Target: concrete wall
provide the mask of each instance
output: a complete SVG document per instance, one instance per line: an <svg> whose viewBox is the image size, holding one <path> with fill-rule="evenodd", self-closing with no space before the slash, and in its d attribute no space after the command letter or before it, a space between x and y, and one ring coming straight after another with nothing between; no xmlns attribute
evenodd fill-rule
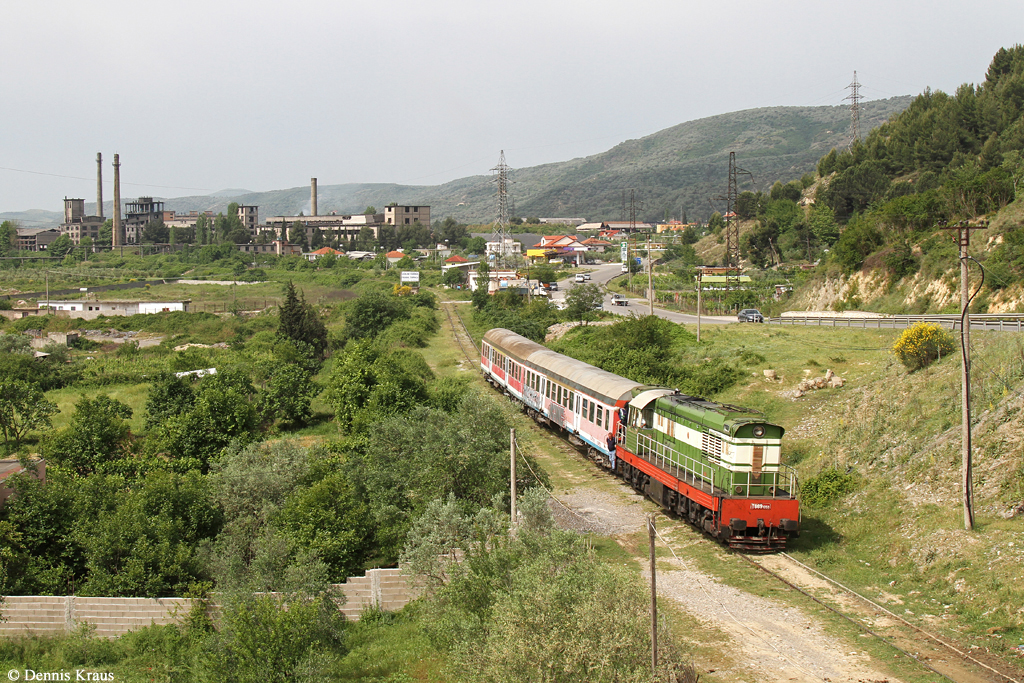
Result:
<svg viewBox="0 0 1024 683"><path fill-rule="evenodd" d="M72 631L84 622L96 626L96 636L113 637L153 624L162 625L176 622L187 614L192 601L184 598L129 598L54 596L8 596L0 606L0 612L4 620L0 622L0 636L13 636L29 634L57 634ZM356 621L366 609L374 607L389 611L401 609L419 594L419 588L399 569L373 569L361 577L350 577L346 583L335 586L346 598L340 609L347 619Z"/></svg>

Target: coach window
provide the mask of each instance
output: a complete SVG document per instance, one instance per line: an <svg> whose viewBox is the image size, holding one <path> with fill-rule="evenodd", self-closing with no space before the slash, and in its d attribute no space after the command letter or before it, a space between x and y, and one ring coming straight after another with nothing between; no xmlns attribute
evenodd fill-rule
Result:
<svg viewBox="0 0 1024 683"><path fill-rule="evenodd" d="M595 404L591 401L589 409L589 420L592 424L595 422Z"/></svg>

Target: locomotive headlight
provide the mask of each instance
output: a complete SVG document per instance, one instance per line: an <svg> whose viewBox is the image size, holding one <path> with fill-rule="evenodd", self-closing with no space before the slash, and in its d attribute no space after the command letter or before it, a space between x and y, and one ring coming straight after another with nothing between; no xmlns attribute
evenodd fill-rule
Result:
<svg viewBox="0 0 1024 683"><path fill-rule="evenodd" d="M753 435L756 437L760 437L764 436L765 432L765 428L761 425L758 425L753 428Z"/></svg>

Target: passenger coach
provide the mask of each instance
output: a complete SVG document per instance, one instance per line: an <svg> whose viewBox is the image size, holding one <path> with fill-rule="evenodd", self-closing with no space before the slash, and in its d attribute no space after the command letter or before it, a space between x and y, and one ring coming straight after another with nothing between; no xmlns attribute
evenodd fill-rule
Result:
<svg viewBox="0 0 1024 683"><path fill-rule="evenodd" d="M798 483L793 469L781 463L782 427L766 422L759 412L686 395L669 388L646 386L553 351L506 329L492 329L484 335L480 361L486 379L523 405L532 418L563 431L574 445L586 449L591 458L631 483L633 487L733 548L761 549L785 547L786 537L799 535Z"/></svg>

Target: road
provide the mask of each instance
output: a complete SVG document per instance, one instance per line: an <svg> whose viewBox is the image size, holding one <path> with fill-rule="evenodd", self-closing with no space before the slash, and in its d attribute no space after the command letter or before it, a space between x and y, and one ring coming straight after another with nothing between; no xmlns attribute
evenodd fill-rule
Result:
<svg viewBox="0 0 1024 683"><path fill-rule="evenodd" d="M646 299L636 298L628 298L629 306L614 306L611 302L612 298L606 289L602 309L618 315L629 315L634 312L645 316L649 311L649 306ZM591 274L591 283L596 284L605 289L608 282L621 274L621 264L617 263L583 267L587 271ZM696 325L698 316L663 309L656 306L653 313L662 318L679 324ZM565 295L570 288L576 285L573 277L558 282L558 290L552 297L552 301L557 302L564 300ZM701 324L724 324L737 322L736 317L716 316L706 316L701 316Z"/></svg>

